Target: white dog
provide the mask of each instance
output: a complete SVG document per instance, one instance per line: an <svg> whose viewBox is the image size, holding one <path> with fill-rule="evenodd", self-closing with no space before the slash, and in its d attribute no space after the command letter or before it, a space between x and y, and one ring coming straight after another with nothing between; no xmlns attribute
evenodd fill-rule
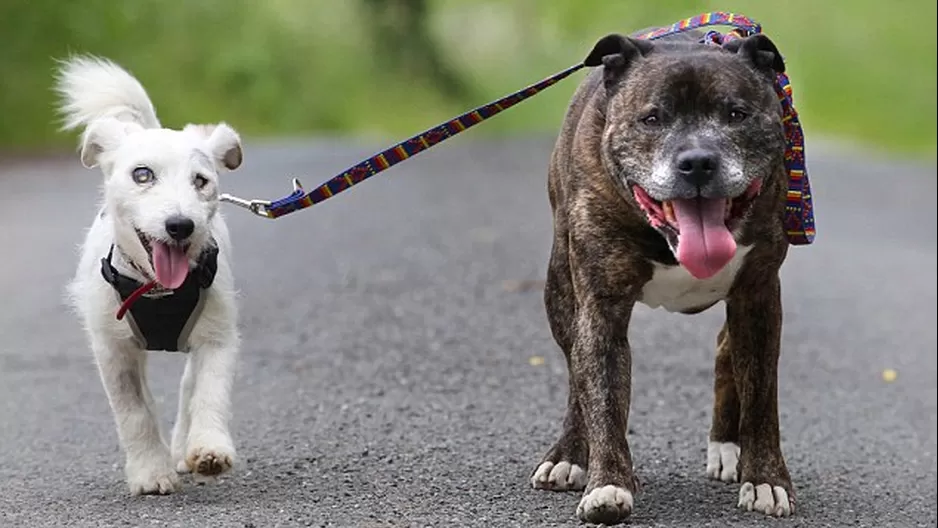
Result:
<svg viewBox="0 0 938 528"><path fill-rule="evenodd" d="M229 432L230 394L240 342L236 327L237 309L232 273L229 234L219 209L218 173L237 168L243 159L239 134L227 125L188 125L181 130L163 129L145 89L132 75L108 60L92 57L76 57L62 62L57 81L65 129L82 128L80 159L85 168L100 167L104 177L103 204L86 236L75 278L68 288L71 299L82 319L116 423L119 440L126 457L125 472L131 494L166 494L180 489L179 473L190 472L209 479L230 469L235 461L235 449ZM181 383L178 412L169 447L163 437L145 375L148 349L188 352Z"/></svg>

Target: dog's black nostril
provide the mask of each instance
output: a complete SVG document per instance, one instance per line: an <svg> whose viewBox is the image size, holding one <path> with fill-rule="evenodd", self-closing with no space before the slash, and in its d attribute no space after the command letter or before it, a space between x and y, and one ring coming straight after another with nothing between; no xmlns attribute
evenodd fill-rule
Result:
<svg viewBox="0 0 938 528"><path fill-rule="evenodd" d="M165 225L165 229L167 233L173 240L180 241L187 239L193 233L195 226L194 222L190 219L182 216L175 216L166 220Z"/></svg>
<svg viewBox="0 0 938 528"><path fill-rule="evenodd" d="M677 157L676 162L677 168L681 175L691 183L698 186L704 185L712 179L719 167L719 160L717 154L709 150L699 148L695 148L681 152Z"/></svg>

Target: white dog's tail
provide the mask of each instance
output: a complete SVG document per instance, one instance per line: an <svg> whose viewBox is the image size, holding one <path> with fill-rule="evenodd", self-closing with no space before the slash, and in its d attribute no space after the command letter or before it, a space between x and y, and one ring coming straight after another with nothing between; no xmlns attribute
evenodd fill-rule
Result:
<svg viewBox="0 0 938 528"><path fill-rule="evenodd" d="M160 128L161 126L149 97L140 82L124 69L109 60L92 56L76 56L63 61L56 79L55 91L61 96L60 111L64 117L63 129L68 130L87 125L100 118L109 117L136 123L145 128Z"/></svg>

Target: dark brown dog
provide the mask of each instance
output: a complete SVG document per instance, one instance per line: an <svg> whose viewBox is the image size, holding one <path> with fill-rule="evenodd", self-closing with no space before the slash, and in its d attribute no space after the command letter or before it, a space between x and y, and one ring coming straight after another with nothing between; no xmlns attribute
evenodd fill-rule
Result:
<svg viewBox="0 0 938 528"><path fill-rule="evenodd" d="M553 335L566 356L569 376L569 401L561 435L531 476L535 489L585 490L576 512L583 521L612 524L629 516L638 487L626 435L630 401L631 352L627 335L635 302L680 313L697 313L725 300L726 319L717 341L713 415L706 466L709 478L742 483L737 506L775 516L788 516L794 511L794 491L780 447L777 394L777 369L782 321L779 270L789 248L782 225L787 179L783 163L785 143L779 102L773 88L776 73L784 70L783 60L769 38L759 34L721 46L697 44L700 33L650 42L612 34L598 41L585 63L594 67L573 97L549 166L549 196L553 211L554 237L544 297Z"/></svg>

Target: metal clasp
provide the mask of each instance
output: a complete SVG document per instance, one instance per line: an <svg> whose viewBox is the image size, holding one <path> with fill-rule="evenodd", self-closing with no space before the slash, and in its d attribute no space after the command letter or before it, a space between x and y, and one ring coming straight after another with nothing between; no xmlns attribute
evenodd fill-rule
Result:
<svg viewBox="0 0 938 528"><path fill-rule="evenodd" d="M266 200L259 200L257 199L249 200L237 197L230 194L224 193L219 196L219 200L223 202L227 202L238 206L248 210L258 216L270 218L269 209L271 202Z"/></svg>
<svg viewBox="0 0 938 528"><path fill-rule="evenodd" d="M276 218L271 213L271 208L275 202L257 199L251 200L243 199L226 193L219 196L219 201L231 203L246 209L259 216L267 218ZM297 178L293 178L292 182L293 190L289 196L276 202L280 208L284 203L292 203L302 198L305 194L304 190L301 183Z"/></svg>

